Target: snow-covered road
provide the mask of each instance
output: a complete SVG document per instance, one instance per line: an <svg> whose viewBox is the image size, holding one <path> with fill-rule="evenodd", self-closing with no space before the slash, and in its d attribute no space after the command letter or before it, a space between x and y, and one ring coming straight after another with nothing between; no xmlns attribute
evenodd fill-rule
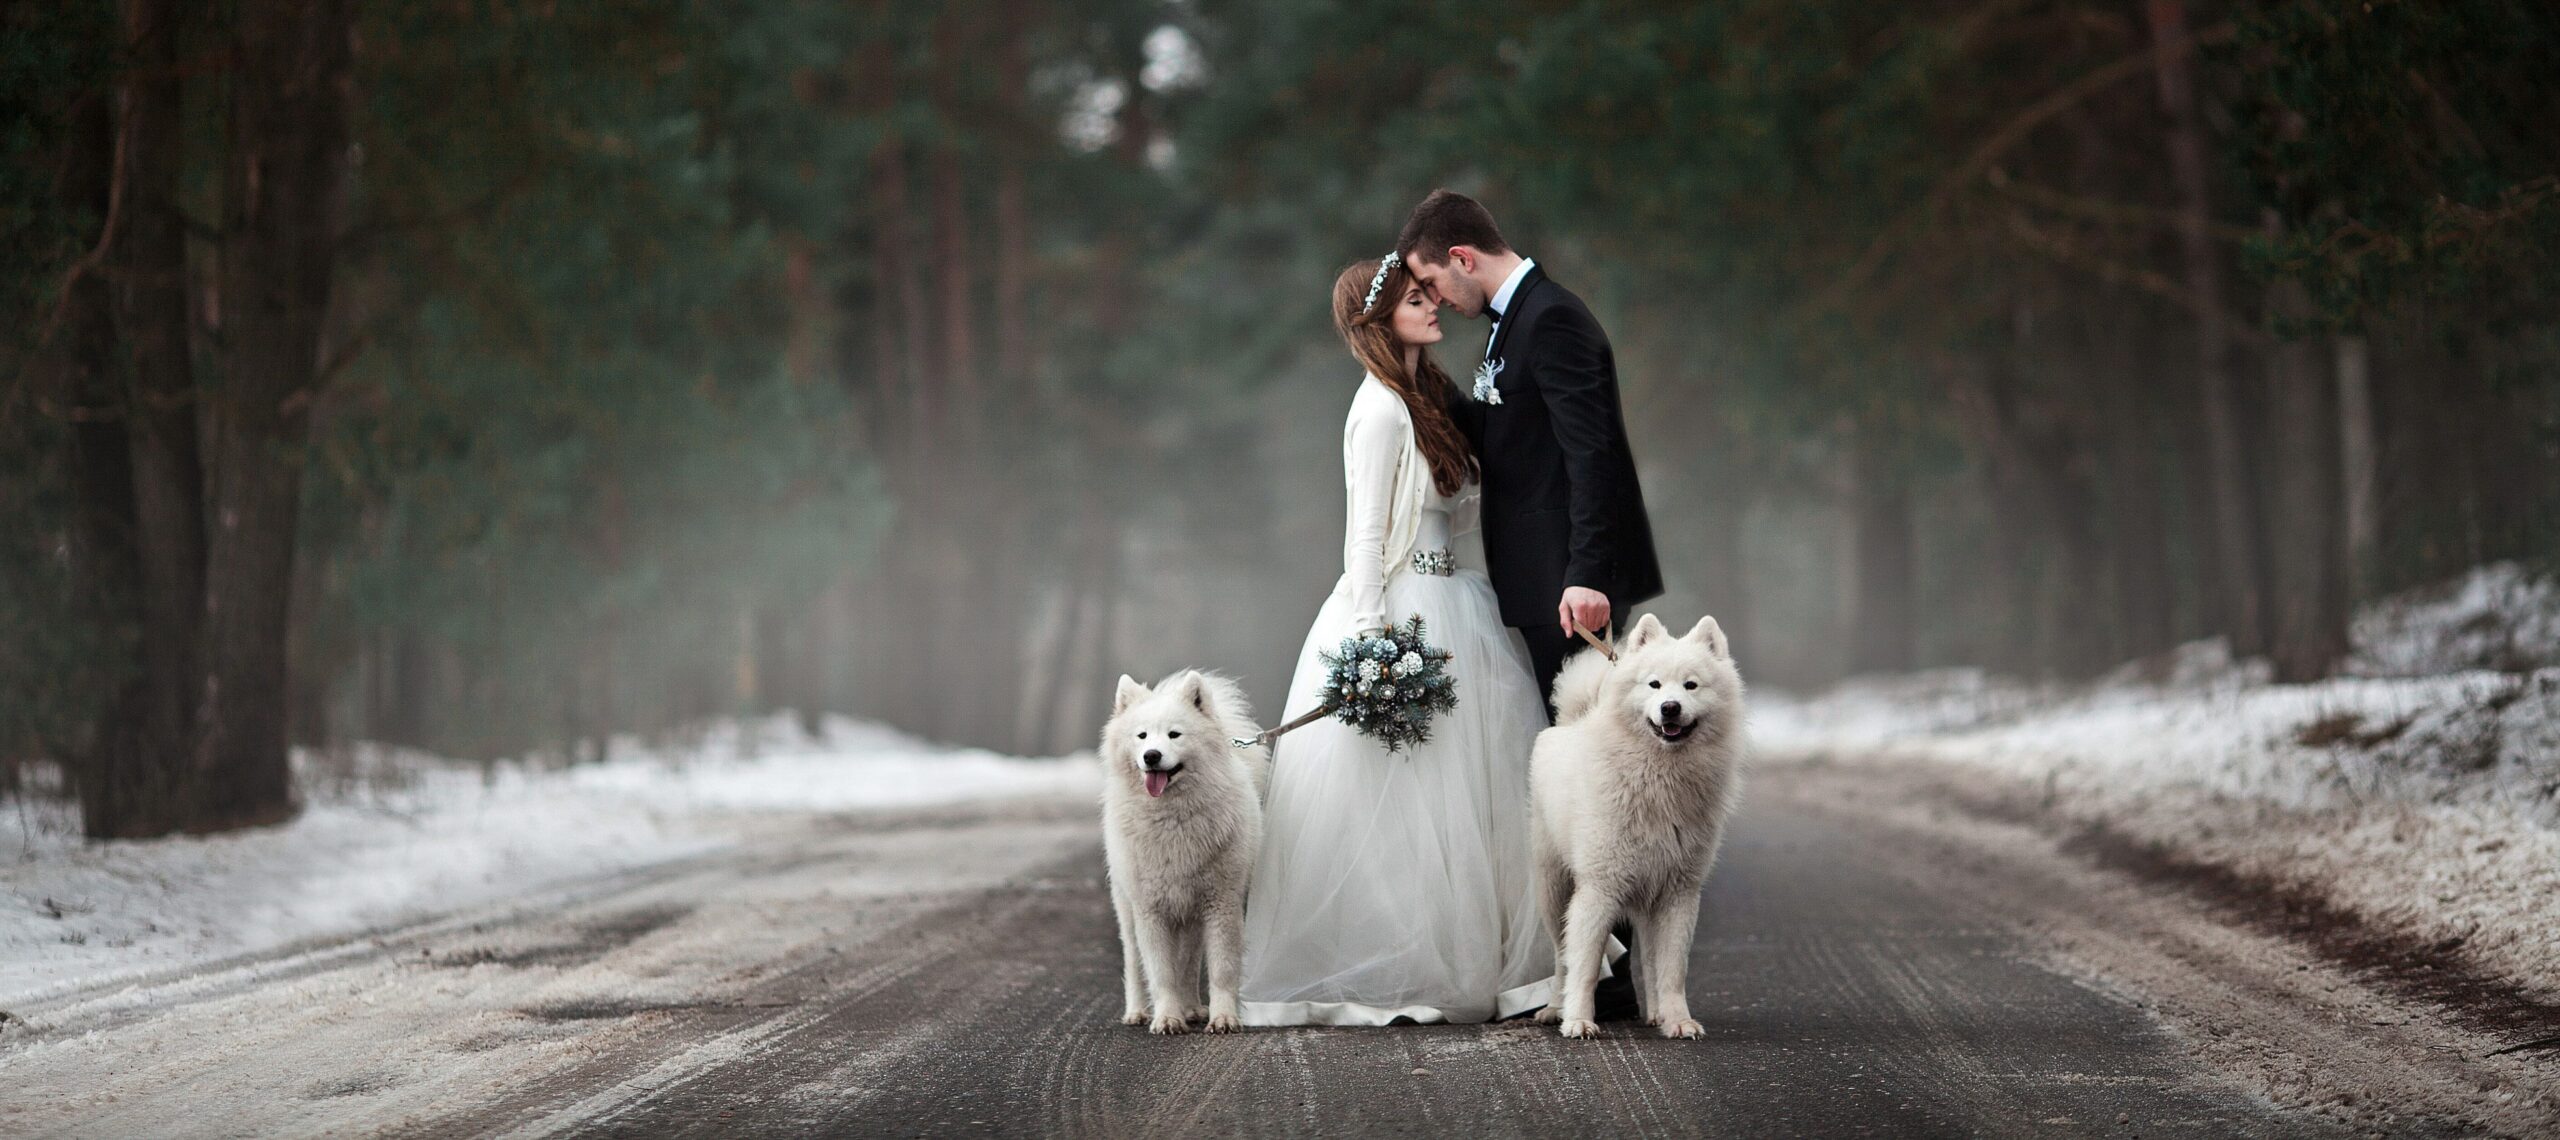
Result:
<svg viewBox="0 0 2560 1140"><path fill-rule="evenodd" d="M1118 957L1100 870L1092 759L1029 760L947 749L840 719L812 739L785 719L713 726L690 741L619 742L607 764L470 766L378 749L302 761L308 809L290 826L212 838L83 845L66 818L19 803L17 840L0 854L0 1135L495 1135L821 1132L1332 1135L1397 1128L1507 1135L1645 1134L1705 1123L1735 1134L2560 1135L2560 587L2493 566L2444 593L2375 607L2359 624L2359 675L2288 687L2200 642L2089 685L2028 684L1959 671L1859 680L1813 700L1755 697L1756 763L1738 831L1709 890L1690 977L1708 1040L1678 1044L1627 1032L1570 1044L1522 1024L1155 1040L1116 1025Z"/></svg>
<svg viewBox="0 0 2560 1140"><path fill-rule="evenodd" d="M2302 947L2228 922L2175 892L2085 863L2030 826L1970 816L1879 770L1837 763L1775 769L1756 782L1708 898L1691 974L1706 1041L1669 1042L1622 1023L1600 1042L1568 1042L1527 1023L1378 1030L1290 1030L1162 1040L1116 1024L1117 962L1090 796L1062 791L938 807L772 816L733 844L347 939L308 941L132 982L93 983L26 1004L0 1041L0 1134L104 1136L871 1134L1337 1135L1405 1128L1501 1135L1657 1134L1701 1125L1735 1135L1959 1134L2525 1135L2560 1127L2560 1100L2546 1058L2485 1055L2497 1041Z"/></svg>
<svg viewBox="0 0 2560 1140"><path fill-rule="evenodd" d="M747 843L631 870L617 871L373 935L285 947L135 983L105 983L17 1007L18 1022L0 1043L0 1133L104 1136L370 1134L414 1129L451 1135L439 1122L462 1116L536 1134L596 1123L676 1074L750 1055L757 1042L820 1012L814 994L894 988L970 939L976 925L962 918L922 921L939 910L980 906L993 894L1040 890L1043 871L1092 845L1091 806L1081 796L1002 804L772 821ZM893 1035L872 1045L884 1058L897 1050Z"/></svg>
<svg viewBox="0 0 2560 1140"><path fill-rule="evenodd" d="M398 750L363 745L335 761L305 753L297 757L307 806L284 826L210 837L95 844L83 843L67 804L0 812L0 1010L103 982L144 979L313 941L326 942L728 847L818 813L958 803L1009 795L1093 796L1098 785L1090 758L1035 760L932 745L873 724L830 717L813 738L788 717L713 724L687 738L659 742L617 741L610 762L563 767L516 761L481 767Z"/></svg>

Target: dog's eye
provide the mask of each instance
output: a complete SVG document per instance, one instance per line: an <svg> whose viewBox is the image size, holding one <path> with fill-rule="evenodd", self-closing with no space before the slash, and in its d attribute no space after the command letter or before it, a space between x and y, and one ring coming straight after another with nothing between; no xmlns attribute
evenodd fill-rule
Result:
<svg viewBox="0 0 2560 1140"><path fill-rule="evenodd" d="M1662 687L1661 683L1658 679L1649 682L1650 688L1659 689Z"/></svg>
<svg viewBox="0 0 2560 1140"><path fill-rule="evenodd" d="M1143 730L1136 734L1138 739L1143 740L1147 738L1148 733Z"/></svg>
<svg viewBox="0 0 2560 1140"><path fill-rule="evenodd" d="M1683 688L1689 690L1694 690L1698 688L1698 683L1693 680L1685 682Z"/></svg>
<svg viewBox="0 0 2560 1140"><path fill-rule="evenodd" d="M1179 739L1182 734L1177 730L1169 730L1167 734L1169 739Z"/></svg>

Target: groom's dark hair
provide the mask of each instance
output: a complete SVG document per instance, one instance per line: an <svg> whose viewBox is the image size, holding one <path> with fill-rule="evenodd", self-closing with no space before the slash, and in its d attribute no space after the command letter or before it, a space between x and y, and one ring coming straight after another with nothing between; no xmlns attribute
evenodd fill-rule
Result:
<svg viewBox="0 0 2560 1140"><path fill-rule="evenodd" d="M1503 253L1509 250L1490 212L1475 199L1448 189L1436 189L1414 208L1402 230L1396 247L1406 260L1435 265L1446 263L1451 247L1464 245L1489 253Z"/></svg>

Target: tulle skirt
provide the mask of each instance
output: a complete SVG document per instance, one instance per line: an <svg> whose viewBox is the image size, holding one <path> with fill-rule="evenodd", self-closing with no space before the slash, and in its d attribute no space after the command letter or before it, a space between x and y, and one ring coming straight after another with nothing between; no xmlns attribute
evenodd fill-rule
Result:
<svg viewBox="0 0 2560 1140"><path fill-rule="evenodd" d="M1500 620L1490 584L1481 572L1462 570L1448 577L1396 572L1384 587L1391 621L1420 613L1429 643L1451 652L1459 703L1435 722L1429 743L1391 755L1382 745L1329 718L1296 730L1277 742L1266 816L1266 838L1247 901L1242 1017L1248 1025L1384 1025L1401 1016L1418 1023L1483 1021L1533 1010L1550 1001L1553 964L1529 857L1528 766L1533 738L1547 723L1526 650ZM1287 703L1273 722L1315 707L1325 668L1317 656L1350 634L1352 603L1345 583L1325 601L1299 658Z"/></svg>

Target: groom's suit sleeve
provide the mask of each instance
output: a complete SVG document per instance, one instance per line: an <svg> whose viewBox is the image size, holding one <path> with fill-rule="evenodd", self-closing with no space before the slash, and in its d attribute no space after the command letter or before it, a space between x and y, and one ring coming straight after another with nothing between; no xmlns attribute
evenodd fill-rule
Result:
<svg viewBox="0 0 2560 1140"><path fill-rule="evenodd" d="M1622 476L1612 457L1625 432L1616 385L1613 358L1605 334L1588 312L1575 304L1556 304L1547 308L1533 331L1532 374L1556 435L1570 485L1569 507L1570 537L1564 584L1608 592L1615 586L1615 508L1628 490L1618 485Z"/></svg>

